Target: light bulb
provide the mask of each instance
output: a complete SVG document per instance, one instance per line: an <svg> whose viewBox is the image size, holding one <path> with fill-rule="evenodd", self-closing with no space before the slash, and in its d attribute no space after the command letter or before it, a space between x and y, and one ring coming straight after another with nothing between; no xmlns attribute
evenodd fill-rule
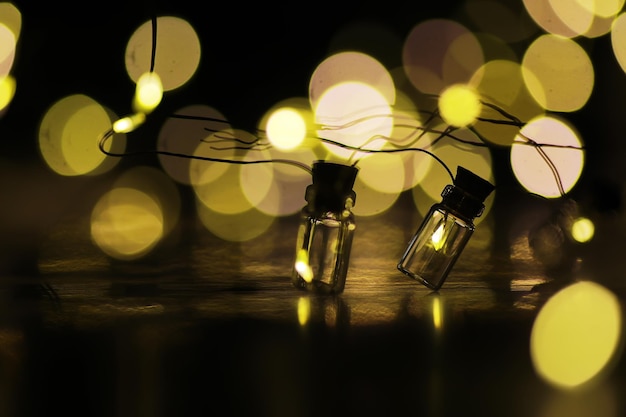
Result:
<svg viewBox="0 0 626 417"><path fill-rule="evenodd" d="M137 113L121 118L113 123L113 131L117 133L128 133L134 130L139 126L144 123L146 119L146 115L143 113Z"/></svg>
<svg viewBox="0 0 626 417"><path fill-rule="evenodd" d="M135 112L150 113L159 105L163 96L163 88L161 80L157 73L153 72L147 72L140 76L137 82L133 105Z"/></svg>
<svg viewBox="0 0 626 417"><path fill-rule="evenodd" d="M417 231L413 236L397 266L398 269L406 275L417 280L426 286L436 291L442 286L453 266L469 240L475 229L474 218L480 216L484 209L483 201L494 189L493 185L464 168L459 166L453 185L447 185L442 192L442 201L432 206Z"/></svg>

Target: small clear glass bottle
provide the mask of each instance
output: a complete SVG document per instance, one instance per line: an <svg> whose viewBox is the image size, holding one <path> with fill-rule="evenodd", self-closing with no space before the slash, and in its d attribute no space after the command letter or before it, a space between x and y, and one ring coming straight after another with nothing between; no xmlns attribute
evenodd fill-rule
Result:
<svg viewBox="0 0 626 417"><path fill-rule="evenodd" d="M410 241L396 268L406 275L417 280L432 290L438 291L445 281L449 273L475 230L474 219L482 214L484 207L484 201L494 188L492 184L459 165L453 185L447 185L442 192L442 201L432 206L418 229Z"/></svg>
<svg viewBox="0 0 626 417"><path fill-rule="evenodd" d="M356 167L322 161L317 161L312 167L312 184L307 187L305 197L307 204L302 209L296 244L296 254L292 274L292 283L296 288L318 293L331 293L335 294L343 292L345 285L354 232L356 228L355 217L351 210L355 203L356 195L352 189L358 171Z"/></svg>

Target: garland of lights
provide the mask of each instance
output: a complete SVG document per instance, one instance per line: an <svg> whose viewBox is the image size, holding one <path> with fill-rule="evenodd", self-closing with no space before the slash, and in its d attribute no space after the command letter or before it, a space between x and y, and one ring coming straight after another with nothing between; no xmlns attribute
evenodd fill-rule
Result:
<svg viewBox="0 0 626 417"><path fill-rule="evenodd" d="M250 164L278 163L295 166L313 175L314 184L310 188L313 194L318 193L317 201L307 192L308 205L303 208L304 222L298 237L297 251L292 280L296 287L317 292L331 292L338 293L343 291L354 222L351 209L354 204L354 194L350 190L358 169L358 158L344 168L320 160L312 168L301 162L281 158L272 159L240 160L193 155L161 150L147 150L131 152L112 152L107 149L107 142L117 133L130 133L144 123L147 117L159 104L163 95L163 88L159 76L154 70L156 43L157 19L152 17L152 46L150 70L138 78L133 104L134 113L115 121L110 129L101 136L98 145L101 152L109 156L122 157L143 154L152 154L214 162L245 165ZM445 138L473 146L486 147L489 141L470 123L456 125L448 122L445 129L439 130L428 127L435 120L447 120L441 113L442 95L426 95L438 102L439 108L431 112L423 111L429 117L422 127L395 123L394 127L410 128L416 136L410 145L393 149L373 149L366 146L354 146L314 135L319 141L352 151L352 155L378 153L423 152L431 157L444 168L455 186L447 186L442 193L443 201L433 206L411 241L398 265L399 270L434 290L439 290L474 229L473 219L482 213L484 199L495 187L461 167L455 176L447 165L436 155L424 147L411 147L426 133L437 135L430 146ZM323 271L313 272L309 259L313 256L327 256L311 253L313 235L312 224L322 224L321 208L328 204L332 205L333 218L342 230L333 247L344 247L343 252L337 251L331 266L335 265L329 282L322 282L329 273ZM476 99L476 104L493 110L502 118L486 118L476 114L472 120L516 127L521 131L517 135L525 141L515 143L534 147L551 170L562 198L566 194L557 168L542 147L572 148L583 151L585 147L579 147L539 143L521 132L526 123L493 103ZM210 146L218 150L229 149L256 150L267 147L267 131L257 130L253 140L246 141L233 135L219 137L211 143L227 144L227 147ZM344 195L326 195L332 187L327 174L322 173L328 170L336 175L354 176L343 185ZM341 125L322 124L317 126L319 131L339 130L378 117L389 117L389 115L369 115ZM426 278L420 270L434 269L433 259L443 259L437 275ZM469 141L455 135L455 131L464 127L477 137L478 141ZM172 114L173 118L226 122L219 119L178 114ZM456 236L443 243L434 244L434 238L440 239L443 224L448 224L445 236ZM375 135L368 140L385 139L392 143L391 138L381 135ZM447 247L454 248L454 252L443 255ZM450 232L450 227L456 228L460 226L460 231ZM218 134L219 130L205 129ZM414 261L419 256L425 260ZM428 250L426 256L419 253ZM302 230L307 230L304 236Z"/></svg>

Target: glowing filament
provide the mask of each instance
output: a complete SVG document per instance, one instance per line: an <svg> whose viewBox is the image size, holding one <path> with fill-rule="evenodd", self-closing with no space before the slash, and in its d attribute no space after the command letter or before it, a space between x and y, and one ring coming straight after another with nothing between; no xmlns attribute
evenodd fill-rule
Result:
<svg viewBox="0 0 626 417"><path fill-rule="evenodd" d="M444 224L442 222L437 229L433 234L431 238L432 243L435 250L438 251L442 248L445 242L444 232L445 232Z"/></svg>
<svg viewBox="0 0 626 417"><path fill-rule="evenodd" d="M136 86L136 90L134 102L135 111L140 112L149 113L156 108L161 101L163 94L163 88L160 77L155 72L149 72L143 74L138 80Z"/></svg>
<svg viewBox="0 0 626 417"><path fill-rule="evenodd" d="M308 255L307 251L303 249L300 249L297 255L295 265L295 269L302 278L308 283L312 282L313 278L313 272L309 264Z"/></svg>
<svg viewBox="0 0 626 417"><path fill-rule="evenodd" d="M127 116L120 119L113 123L113 131L117 133L127 133L132 131L135 129L145 121L145 114L141 113L138 113L133 115Z"/></svg>

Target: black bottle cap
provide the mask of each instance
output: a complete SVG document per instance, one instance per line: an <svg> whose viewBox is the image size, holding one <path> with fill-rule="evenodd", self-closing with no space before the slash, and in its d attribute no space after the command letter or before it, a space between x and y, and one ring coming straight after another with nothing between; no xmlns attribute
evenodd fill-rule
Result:
<svg viewBox="0 0 626 417"><path fill-rule="evenodd" d="M457 170L457 174L454 180L454 185L449 185L445 187L442 193L443 200L442 203L461 216L469 220L481 215L484 209L484 201L494 189L494 185L465 168L458 165Z"/></svg>
<svg viewBox="0 0 626 417"><path fill-rule="evenodd" d="M495 188L491 183L470 171L462 166L457 166L457 173L453 184L481 202L483 202Z"/></svg>
<svg viewBox="0 0 626 417"><path fill-rule="evenodd" d="M335 163L327 162L320 160L313 164L312 173L312 184L307 187L305 199L315 210L340 210L344 208L346 199L351 198L354 204L356 198L356 194L352 189L358 172L358 168L351 166Z"/></svg>

